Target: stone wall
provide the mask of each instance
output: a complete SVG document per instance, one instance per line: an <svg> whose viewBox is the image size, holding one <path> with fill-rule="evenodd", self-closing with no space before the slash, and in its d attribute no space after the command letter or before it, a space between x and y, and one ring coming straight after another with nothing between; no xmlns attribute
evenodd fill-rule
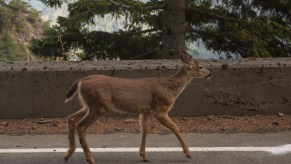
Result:
<svg viewBox="0 0 291 164"><path fill-rule="evenodd" d="M237 116L263 114L261 115L276 114L281 111L285 114L291 114L291 58L278 58L274 59L243 59L221 60L204 60L200 62L211 71L213 75L210 80L200 79L194 79L177 100L169 115L182 116L224 115L239 115ZM67 89L73 81L82 77L93 74L103 74L112 76L130 78L153 77L161 77L168 76L175 73L182 65L180 61L176 60L141 60L139 61L105 61L83 62L50 62L16 63L10 62L4 63L0 63L0 118L24 118L47 117L64 117L76 111L79 107L78 103L75 99L69 103L64 104L64 97ZM110 114L116 116L124 116L121 114Z"/></svg>

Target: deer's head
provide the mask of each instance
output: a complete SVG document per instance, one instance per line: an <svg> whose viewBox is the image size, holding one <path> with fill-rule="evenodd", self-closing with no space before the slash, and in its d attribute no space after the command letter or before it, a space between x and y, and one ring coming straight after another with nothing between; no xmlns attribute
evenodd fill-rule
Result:
<svg viewBox="0 0 291 164"><path fill-rule="evenodd" d="M197 78L207 78L211 76L211 75L210 71L204 68L199 64L197 60L191 58L191 56L184 50L180 48L179 51L179 55L180 53L181 60L185 65L187 69L187 74L192 77Z"/></svg>

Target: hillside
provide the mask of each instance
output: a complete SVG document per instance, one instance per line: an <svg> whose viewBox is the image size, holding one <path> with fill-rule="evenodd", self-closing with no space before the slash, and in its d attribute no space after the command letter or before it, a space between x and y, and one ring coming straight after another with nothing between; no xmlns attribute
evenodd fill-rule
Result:
<svg viewBox="0 0 291 164"><path fill-rule="evenodd" d="M20 0L11 0L9 3L3 0L0 0L0 61L22 61L31 60L33 58L28 49L30 42L33 38L41 38L44 26L49 26L41 20L41 13L34 9L27 3Z"/></svg>

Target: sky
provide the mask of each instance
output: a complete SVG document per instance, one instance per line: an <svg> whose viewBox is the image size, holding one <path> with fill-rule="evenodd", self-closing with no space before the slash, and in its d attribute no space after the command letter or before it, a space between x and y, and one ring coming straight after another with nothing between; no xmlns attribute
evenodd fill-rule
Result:
<svg viewBox="0 0 291 164"><path fill-rule="evenodd" d="M41 11L42 11L43 7L44 7L43 3L37 0L22 0L25 1L31 4L32 6L33 7L38 10Z"/></svg>

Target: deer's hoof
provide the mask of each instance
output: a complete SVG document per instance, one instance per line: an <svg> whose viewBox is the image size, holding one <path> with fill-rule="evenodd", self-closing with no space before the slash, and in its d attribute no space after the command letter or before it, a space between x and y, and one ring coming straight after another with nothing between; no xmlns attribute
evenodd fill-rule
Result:
<svg viewBox="0 0 291 164"><path fill-rule="evenodd" d="M190 159L191 159L191 155L187 154L186 157Z"/></svg>
<svg viewBox="0 0 291 164"><path fill-rule="evenodd" d="M86 159L89 164L94 164L94 160L92 159Z"/></svg>
<svg viewBox="0 0 291 164"><path fill-rule="evenodd" d="M147 158L145 153L140 153L141 158L142 156L142 161L144 162L148 162Z"/></svg>
<svg viewBox="0 0 291 164"><path fill-rule="evenodd" d="M142 163L143 162L150 162L146 159L143 159Z"/></svg>
<svg viewBox="0 0 291 164"><path fill-rule="evenodd" d="M66 163L71 156L72 156L75 151L75 148L70 148L65 155L65 159L64 157L65 161Z"/></svg>
<svg viewBox="0 0 291 164"><path fill-rule="evenodd" d="M70 157L64 157L65 162L67 162L69 158Z"/></svg>

